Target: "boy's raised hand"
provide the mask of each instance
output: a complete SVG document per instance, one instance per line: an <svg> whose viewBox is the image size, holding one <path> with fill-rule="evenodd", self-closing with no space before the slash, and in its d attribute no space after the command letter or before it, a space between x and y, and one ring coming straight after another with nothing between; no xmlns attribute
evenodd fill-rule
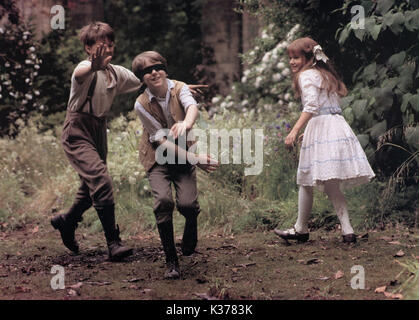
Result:
<svg viewBox="0 0 419 320"><path fill-rule="evenodd" d="M219 162L212 158L211 157L211 156L207 154L199 154L198 156L197 154L198 160L197 166L201 169L208 173L215 171L219 166Z"/></svg>
<svg viewBox="0 0 419 320"><path fill-rule="evenodd" d="M92 71L94 71L103 70L106 66L111 60L112 59L112 55L107 52L104 43L102 43L96 48L95 52L92 53L91 58L91 67Z"/></svg>

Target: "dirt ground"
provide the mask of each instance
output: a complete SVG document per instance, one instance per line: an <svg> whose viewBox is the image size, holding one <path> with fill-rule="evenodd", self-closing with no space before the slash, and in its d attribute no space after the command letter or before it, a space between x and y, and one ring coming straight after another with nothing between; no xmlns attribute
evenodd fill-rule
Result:
<svg viewBox="0 0 419 320"><path fill-rule="evenodd" d="M182 276L180 280L163 280L164 258L156 232L126 239L124 243L134 248L134 255L119 263L107 262L107 251L103 234L90 234L87 229L79 228L76 234L82 249L79 254L72 254L62 245L58 233L48 223L29 226L20 230L0 232L0 300L30 300L34 299L51 300L77 300L98 299L129 300L202 300L222 299L247 300L288 300L301 299L318 300L401 299L400 287L409 274L401 264L406 260L419 259L419 231L398 227L360 234L356 245L342 244L339 230L333 231L317 230L311 233L309 243L287 245L272 232L255 232L226 237L216 234L200 235L197 253L189 257L184 257L179 253ZM53 290L51 284L56 273L51 272L54 265L63 266L65 288ZM363 270L365 283L363 290L361 277ZM361 285L361 289L353 289L351 285Z"/></svg>

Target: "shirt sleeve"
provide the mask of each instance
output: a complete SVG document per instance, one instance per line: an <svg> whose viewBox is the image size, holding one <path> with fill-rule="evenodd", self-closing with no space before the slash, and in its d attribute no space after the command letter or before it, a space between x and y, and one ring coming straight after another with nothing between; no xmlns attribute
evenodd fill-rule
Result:
<svg viewBox="0 0 419 320"><path fill-rule="evenodd" d="M140 80L135 76L133 72L121 66L115 66L115 69L117 69L117 75L118 77L117 82L118 94L122 94L132 92L138 90L142 84Z"/></svg>
<svg viewBox="0 0 419 320"><path fill-rule="evenodd" d="M164 130L160 123L147 111L145 109L137 100L134 107L142 123L144 128L148 133L150 138L149 141L152 143L156 142L160 140L166 136L163 130Z"/></svg>
<svg viewBox="0 0 419 320"><path fill-rule="evenodd" d="M308 70L301 73L299 77L299 84L301 91L301 98L303 106L303 112L313 113L314 114L318 114L320 106L319 101L320 88L322 80L321 75L317 72L313 70Z"/></svg>
<svg viewBox="0 0 419 320"><path fill-rule="evenodd" d="M194 99L190 90L188 86L185 83L182 88L179 94L179 98L181 103L184 108L185 112L186 112L189 106L193 105L197 105L197 103L195 99Z"/></svg>
<svg viewBox="0 0 419 320"><path fill-rule="evenodd" d="M91 62L87 60L83 60L77 65L73 72L71 79L72 82L76 88L83 86L87 83L90 85L91 80L93 79L94 73L92 73L88 76L86 78L83 83L79 84L75 79L75 75L78 69L81 68L89 67L91 66Z"/></svg>

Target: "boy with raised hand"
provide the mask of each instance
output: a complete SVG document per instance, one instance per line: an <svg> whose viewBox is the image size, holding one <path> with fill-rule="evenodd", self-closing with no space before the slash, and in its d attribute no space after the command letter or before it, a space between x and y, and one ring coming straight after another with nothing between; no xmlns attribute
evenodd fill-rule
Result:
<svg viewBox="0 0 419 320"><path fill-rule="evenodd" d="M141 84L140 80L129 70L121 66L110 64L114 51L114 31L108 24L101 22L94 22L82 28L80 38L89 57L88 60L81 61L74 70L71 80L71 88L66 117L62 133L62 144L67 157L81 179L81 183L74 202L72 206L66 214L60 214L51 219L51 223L54 228L60 231L64 245L72 251L78 253L79 247L75 237L75 230L82 219L82 214L93 205L96 210L103 227L111 261L118 261L132 254L132 249L122 245L119 235L119 227L115 225L115 208L112 182L106 165L107 147L107 116L116 95L138 90Z"/></svg>
<svg viewBox="0 0 419 320"><path fill-rule="evenodd" d="M181 247L183 255L190 255L194 253L197 243L197 218L200 211L198 199L195 165L208 172L214 171L219 164L207 155L196 155L176 145L179 139L184 138L188 131L192 129L199 112L196 102L187 86L183 82L167 79L167 61L156 51L147 51L140 54L133 60L132 67L133 72L138 76L147 88L136 100L135 109L141 120L144 128L139 147L140 161L145 168L155 201L153 210L156 218L157 226L166 259L166 271L164 277L168 279L175 279L180 277L179 263L175 246L172 215L175 204L172 197L171 183L176 189L176 204L179 211L185 218L185 224ZM170 164L159 161L157 154L160 147L177 156L179 163ZM169 128L172 139L168 139L167 132Z"/></svg>

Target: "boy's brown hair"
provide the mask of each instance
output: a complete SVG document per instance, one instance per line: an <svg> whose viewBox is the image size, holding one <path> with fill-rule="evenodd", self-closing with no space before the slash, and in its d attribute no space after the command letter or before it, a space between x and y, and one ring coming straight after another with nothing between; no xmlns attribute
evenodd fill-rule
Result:
<svg viewBox="0 0 419 320"><path fill-rule="evenodd" d="M95 44L99 40L103 40L107 39L114 42L115 38L114 31L111 26L106 23L102 22L95 21L83 27L80 32L80 39L84 46L91 46Z"/></svg>
<svg viewBox="0 0 419 320"><path fill-rule="evenodd" d="M159 53L155 51L145 51L135 57L132 63L132 70L134 74L138 76L142 70L143 70L146 63L146 60L149 60L154 63L160 63L164 65L167 69L167 62L165 58Z"/></svg>
<svg viewBox="0 0 419 320"><path fill-rule="evenodd" d="M329 94L333 92L337 93L340 97L347 95L347 89L345 85L341 80L338 74L329 60L325 63L322 61L315 61L313 49L319 43L308 37L300 38L294 41L286 48L289 55L293 54L304 58L304 65L297 74L294 75L293 80L293 87L297 98L301 95L301 89L298 82L299 75L304 71L308 69L315 69L319 71L323 79L322 86L321 88L326 90Z"/></svg>

